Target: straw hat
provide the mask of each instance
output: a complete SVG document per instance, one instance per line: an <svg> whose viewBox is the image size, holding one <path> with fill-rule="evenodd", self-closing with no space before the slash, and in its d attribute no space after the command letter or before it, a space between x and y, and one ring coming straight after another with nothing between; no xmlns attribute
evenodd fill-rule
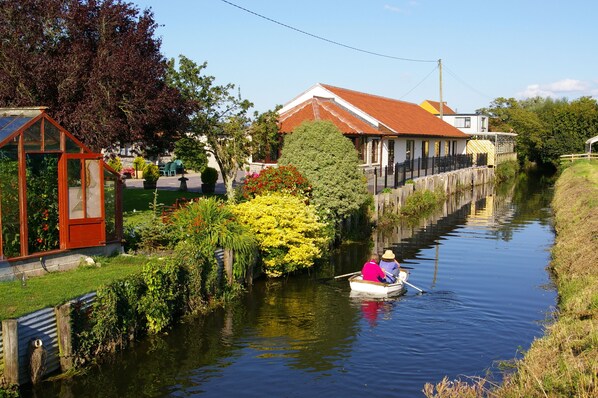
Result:
<svg viewBox="0 0 598 398"><path fill-rule="evenodd" d="M391 261L395 259L395 255L393 251L391 250L386 250L382 256L382 260L386 260Z"/></svg>

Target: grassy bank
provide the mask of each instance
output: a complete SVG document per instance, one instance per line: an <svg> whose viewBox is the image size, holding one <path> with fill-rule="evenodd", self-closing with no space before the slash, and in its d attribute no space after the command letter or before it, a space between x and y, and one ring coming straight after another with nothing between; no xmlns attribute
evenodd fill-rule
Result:
<svg viewBox="0 0 598 398"><path fill-rule="evenodd" d="M98 264L91 266L83 266L68 272L53 272L41 277L36 277L28 279L24 282L20 280L0 283L0 320L10 318L16 318L43 308L55 306L82 295L96 290L100 286L134 273L140 272L141 266L147 262L147 258L143 256L116 256L118 257L102 258Z"/></svg>
<svg viewBox="0 0 598 398"><path fill-rule="evenodd" d="M522 360L516 363L516 373L506 377L502 385L493 387L488 383L468 384L458 381L453 382L445 380L433 390L428 384L426 395L430 397L475 397L479 396L500 397L572 397L590 398L598 396L598 273L598 172L598 162L579 161L567 168L557 180L553 202L554 224L557 235L553 249L551 267L559 296L557 319L555 323L547 327L546 336L535 341Z"/></svg>

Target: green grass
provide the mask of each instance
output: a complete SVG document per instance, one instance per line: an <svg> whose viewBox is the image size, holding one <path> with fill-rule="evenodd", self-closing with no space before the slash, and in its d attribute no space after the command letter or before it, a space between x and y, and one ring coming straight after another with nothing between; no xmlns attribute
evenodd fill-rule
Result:
<svg viewBox="0 0 598 398"><path fill-rule="evenodd" d="M59 305L67 301L90 292L96 291L98 287L141 270L141 266L147 262L147 257L141 256L118 256L114 257L95 259L101 266L82 266L74 270L63 272L53 272L43 276L28 278L25 283L20 280L5 282L0 282L0 319L16 318L43 308Z"/></svg>
<svg viewBox="0 0 598 398"><path fill-rule="evenodd" d="M150 209L150 204L153 203L154 197L154 190L149 189L129 188L123 189L123 212L141 211ZM170 190L158 190L158 203L167 206L173 205L178 198L186 198L188 199L206 196L201 193Z"/></svg>

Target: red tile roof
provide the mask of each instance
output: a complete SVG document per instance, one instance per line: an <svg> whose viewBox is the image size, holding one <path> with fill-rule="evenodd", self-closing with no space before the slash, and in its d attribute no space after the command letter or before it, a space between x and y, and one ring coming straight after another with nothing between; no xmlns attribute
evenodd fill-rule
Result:
<svg viewBox="0 0 598 398"><path fill-rule="evenodd" d="M314 97L281 114L279 120L281 132L289 132L306 120L331 120L344 134L366 134L387 135L388 131L401 136L422 136L460 138L467 138L466 134L423 109L419 105L328 85L319 84L338 98L347 102L378 121L380 125L376 126L369 123L341 105L334 99L330 99Z"/></svg>
<svg viewBox="0 0 598 398"><path fill-rule="evenodd" d="M457 113L444 102L443 103L443 114L446 115L450 115L455 114ZM426 102L432 106L437 112L439 115L440 111L440 102L438 101L426 100Z"/></svg>
<svg viewBox="0 0 598 398"><path fill-rule="evenodd" d="M337 104L333 99L314 97L279 115L279 128L282 133L290 133L296 127L306 120L327 120L333 122L343 134L380 134L376 127L355 116Z"/></svg>

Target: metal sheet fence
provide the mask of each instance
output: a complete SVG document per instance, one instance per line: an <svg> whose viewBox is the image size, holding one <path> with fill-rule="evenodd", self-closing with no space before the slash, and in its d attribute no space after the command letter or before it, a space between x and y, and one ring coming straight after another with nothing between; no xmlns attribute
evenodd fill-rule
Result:
<svg viewBox="0 0 598 398"><path fill-rule="evenodd" d="M2 327L0 322L0 374L1 374L4 367L4 361L3 346L3 342Z"/></svg>
<svg viewBox="0 0 598 398"><path fill-rule="evenodd" d="M46 358L44 375L55 371L60 368L56 320L54 308L46 308L24 316L18 319L18 341L19 349L18 353L19 359L19 383L22 384L29 381L29 346L33 340L40 339L46 352Z"/></svg>

